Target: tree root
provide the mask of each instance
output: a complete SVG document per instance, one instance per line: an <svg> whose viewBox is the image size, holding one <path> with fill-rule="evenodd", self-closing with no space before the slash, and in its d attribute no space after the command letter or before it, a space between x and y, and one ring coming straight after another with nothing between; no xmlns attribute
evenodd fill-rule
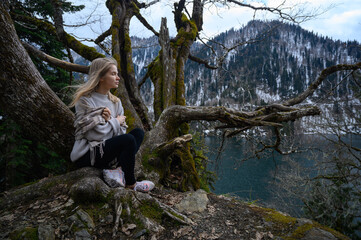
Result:
<svg viewBox="0 0 361 240"><path fill-rule="evenodd" d="M116 212L115 224L113 230L113 235L112 233L113 239L116 235L119 227L119 221L122 228L123 223L123 221L120 217L121 214L123 209L122 204L119 200L116 200L115 203L115 214Z"/></svg>

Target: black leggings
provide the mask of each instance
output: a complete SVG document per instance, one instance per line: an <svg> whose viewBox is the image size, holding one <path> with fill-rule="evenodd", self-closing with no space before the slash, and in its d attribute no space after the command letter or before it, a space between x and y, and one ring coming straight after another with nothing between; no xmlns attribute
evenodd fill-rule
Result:
<svg viewBox="0 0 361 240"><path fill-rule="evenodd" d="M116 157L116 167L121 166L123 171L124 171L126 184L129 185L133 185L136 181L134 174L135 159L135 155L139 149L144 137L144 132L141 128L136 128L127 134L119 135L105 141L105 145L103 147L103 154L102 158L98 147L93 148L96 152L95 159L95 163L94 167L102 169L110 168L110 164ZM82 167L91 166L90 159L90 149L86 154L76 161L75 160L76 165L80 168Z"/></svg>

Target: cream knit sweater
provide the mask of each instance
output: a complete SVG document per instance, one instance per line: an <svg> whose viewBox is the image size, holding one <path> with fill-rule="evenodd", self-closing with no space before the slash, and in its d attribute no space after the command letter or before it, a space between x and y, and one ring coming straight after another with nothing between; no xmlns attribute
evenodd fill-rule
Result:
<svg viewBox="0 0 361 240"><path fill-rule="evenodd" d="M102 148L104 141L115 136L126 133L126 126L121 126L116 118L119 115L124 115L124 110L120 101L114 104L108 97L109 96L94 92L87 96L81 97L75 106L76 114L74 125L76 129L75 136L75 142L70 157L72 161L75 161L82 157L89 150L93 153L94 146L100 146ZM107 123L101 115L102 111L105 107L109 108L111 112L111 118ZM91 165L94 165L94 154L91 155Z"/></svg>

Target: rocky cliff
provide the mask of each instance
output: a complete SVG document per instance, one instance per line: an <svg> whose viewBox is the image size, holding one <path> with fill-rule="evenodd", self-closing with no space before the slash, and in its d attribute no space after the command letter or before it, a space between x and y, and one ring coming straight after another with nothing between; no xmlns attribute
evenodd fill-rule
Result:
<svg viewBox="0 0 361 240"><path fill-rule="evenodd" d="M183 193L164 188L158 185L152 192L148 194L122 188L110 188L103 182L101 171L91 168L84 168L59 176L43 179L38 182L24 186L2 193L0 200L0 239L7 239L152 239L256 239L349 239L338 232L307 219L297 219L280 212L224 196L220 196L200 190Z"/></svg>

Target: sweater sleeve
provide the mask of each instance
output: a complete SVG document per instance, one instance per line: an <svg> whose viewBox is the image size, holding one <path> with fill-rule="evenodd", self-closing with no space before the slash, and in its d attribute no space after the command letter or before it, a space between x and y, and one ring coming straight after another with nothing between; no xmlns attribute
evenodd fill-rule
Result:
<svg viewBox="0 0 361 240"><path fill-rule="evenodd" d="M112 118L107 123L101 115L98 115L93 118L96 118L99 122L99 124L95 125L92 129L88 130L84 135L87 140L90 141L101 141L106 140L118 134L120 130L119 131L120 127L119 125L118 129L114 121L118 121L114 118ZM90 107L97 107L92 105L92 103L90 98L84 97L83 98L81 102L83 103L81 104L76 105L76 111L80 111L84 110L85 106L83 109L82 104L85 104Z"/></svg>

